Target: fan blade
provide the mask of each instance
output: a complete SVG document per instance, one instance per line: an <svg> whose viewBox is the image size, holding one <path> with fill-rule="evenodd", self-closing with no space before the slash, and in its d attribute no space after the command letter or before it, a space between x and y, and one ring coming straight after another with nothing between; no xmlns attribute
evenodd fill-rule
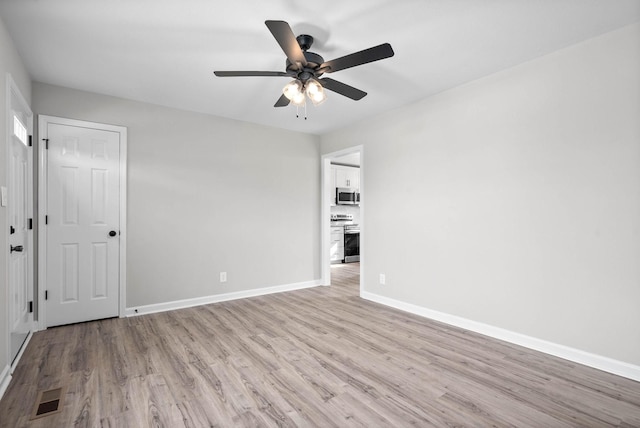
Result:
<svg viewBox="0 0 640 428"><path fill-rule="evenodd" d="M359 100L366 96L367 93L358 89L343 83L330 78L323 78L318 80L322 85L325 88L332 91L354 100Z"/></svg>
<svg viewBox="0 0 640 428"><path fill-rule="evenodd" d="M391 57L395 54L389 42L380 45L323 63L320 67L319 71L330 73L341 70L376 61Z"/></svg>
<svg viewBox="0 0 640 428"><path fill-rule="evenodd" d="M272 77L279 76L290 77L292 76L284 72L268 71L214 71L214 74L219 77L235 77L258 76Z"/></svg>
<svg viewBox="0 0 640 428"><path fill-rule="evenodd" d="M291 63L299 69L301 65L306 66L307 62L303 52L298 43L288 23L284 21L275 21L267 20L265 23Z"/></svg>
<svg viewBox="0 0 640 428"><path fill-rule="evenodd" d="M274 107L284 107L289 105L290 101L287 97L283 94L278 100L275 104Z"/></svg>

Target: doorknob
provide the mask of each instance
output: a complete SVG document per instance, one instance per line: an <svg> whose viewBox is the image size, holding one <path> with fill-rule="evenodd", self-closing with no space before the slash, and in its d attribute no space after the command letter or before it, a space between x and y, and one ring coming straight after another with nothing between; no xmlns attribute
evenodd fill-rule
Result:
<svg viewBox="0 0 640 428"><path fill-rule="evenodd" d="M113 237L117 235L117 232L113 230L111 231L107 234L111 237Z"/></svg>
<svg viewBox="0 0 640 428"><path fill-rule="evenodd" d="M23 246L21 245L16 246L10 245L10 253L14 252L22 252L23 250Z"/></svg>

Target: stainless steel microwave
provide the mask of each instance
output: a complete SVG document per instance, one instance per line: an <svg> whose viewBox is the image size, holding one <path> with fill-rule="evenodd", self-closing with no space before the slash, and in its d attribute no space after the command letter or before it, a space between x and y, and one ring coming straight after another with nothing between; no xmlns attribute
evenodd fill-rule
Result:
<svg viewBox="0 0 640 428"><path fill-rule="evenodd" d="M356 189L350 188L336 188L336 205L359 205L360 201L360 193Z"/></svg>

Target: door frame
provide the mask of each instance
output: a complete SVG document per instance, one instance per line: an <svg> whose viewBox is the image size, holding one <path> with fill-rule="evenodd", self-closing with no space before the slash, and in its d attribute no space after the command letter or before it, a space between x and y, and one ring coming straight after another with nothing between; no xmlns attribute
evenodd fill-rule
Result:
<svg viewBox="0 0 640 428"><path fill-rule="evenodd" d="M115 132L119 134L120 150L119 175L120 195L120 208L119 219L120 223L119 256L119 295L118 314L121 318L125 316L126 302L126 278L127 204L127 127L112 125L46 115L38 115L38 235L38 323L41 330L46 329L46 307L45 302L47 256L47 237L45 221L48 190L46 144L43 143L47 137L48 124L56 124Z"/></svg>
<svg viewBox="0 0 640 428"><path fill-rule="evenodd" d="M6 152L6 182L8 186L12 182L9 166L11 151L13 125L8 122L13 120L13 111L19 111L25 114L29 119L26 125L28 138L33 135L33 112L10 73L6 73L6 132L5 139L7 143ZM10 318L11 310L9 306L12 299L10 295L11 287L9 280L9 252L5 251L5 264L7 268L5 273L6 293L6 331L7 335L6 342L6 357L12 371L15 367L30 340L31 335L36 329L37 325L34 320L35 312L32 316L30 331L16 356L12 359L11 338L11 322ZM34 229L27 231L27 281L31 296L35 301L34 274ZM26 150L29 158L27 174L28 179L26 199L28 200L26 218L33 218L34 202L33 154L34 150ZM5 230L9 230L10 222L9 214L7 211L5 226ZM7 235L7 249L9 240L9 235Z"/></svg>
<svg viewBox="0 0 640 428"><path fill-rule="evenodd" d="M328 201L332 194L330 174L331 170L331 160L335 158L355 153L360 153L360 192L361 196L360 207L360 278L359 291L361 296L364 290L365 254L363 242L365 241L365 220L365 198L361 197L364 195L364 145L358 145L322 155L321 160L321 270L321 275L322 285L328 286L331 285L331 270L330 249L331 235L330 215L331 209Z"/></svg>

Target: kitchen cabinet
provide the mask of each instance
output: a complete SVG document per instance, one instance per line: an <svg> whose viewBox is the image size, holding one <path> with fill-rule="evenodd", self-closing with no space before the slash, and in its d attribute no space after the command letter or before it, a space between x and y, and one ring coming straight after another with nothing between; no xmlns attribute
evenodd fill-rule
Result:
<svg viewBox="0 0 640 428"><path fill-rule="evenodd" d="M332 168L335 168L335 181L336 179L335 187L340 187L353 188L359 191L360 185L360 168L355 167L339 166L337 165Z"/></svg>
<svg viewBox="0 0 640 428"><path fill-rule="evenodd" d="M330 253L330 261L333 263L343 262L344 258L344 226L331 226Z"/></svg>

